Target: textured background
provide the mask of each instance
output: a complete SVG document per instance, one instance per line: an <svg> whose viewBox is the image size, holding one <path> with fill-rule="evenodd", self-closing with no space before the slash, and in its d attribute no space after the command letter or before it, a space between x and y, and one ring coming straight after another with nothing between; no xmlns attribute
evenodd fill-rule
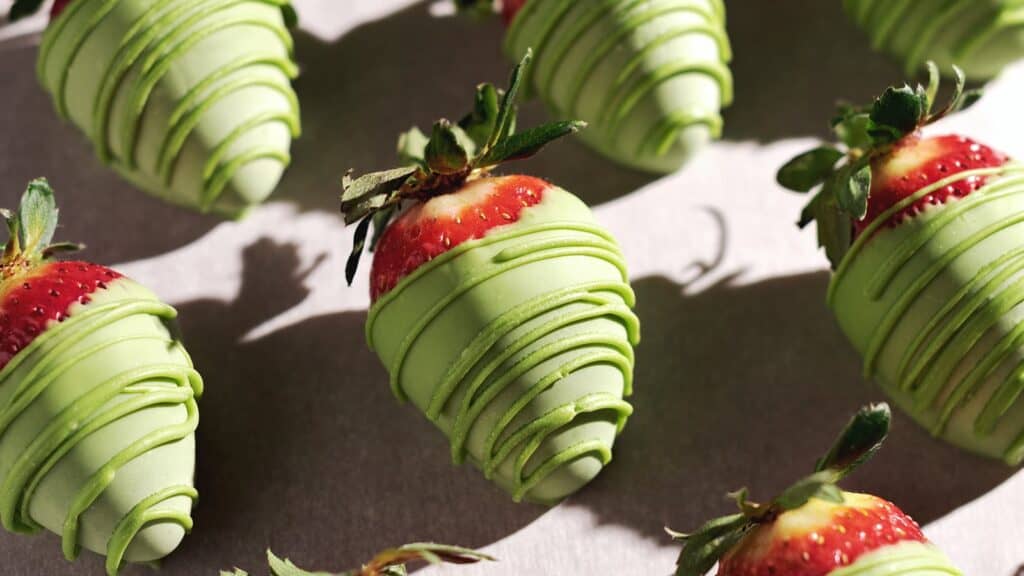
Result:
<svg viewBox="0 0 1024 576"><path fill-rule="evenodd" d="M296 0L303 25L296 38L306 135L294 146L295 163L272 202L237 224L191 214L144 197L97 164L83 137L58 121L33 75L39 19L0 30L0 205L12 206L28 179L48 174L58 191L65 223L59 238L89 243L89 259L114 264L178 306L190 349L208 384L202 410L195 534L163 565L162 576L210 574L234 564L264 575L263 550L269 546L309 567L339 569L355 565L381 547L425 538L483 548L502 559L496 566L426 570L422 573L468 575L670 574L677 551L661 531L666 524L685 530L730 508L721 494L744 484L765 497L806 471L853 409L883 394L860 380L858 361L822 303L828 275L811 233L792 226L803 199L777 189L772 174L781 163L822 135L836 98L865 99L901 77L844 19L835 0L734 0L729 3L738 95L722 141L679 174L658 180L616 168L571 141L520 168L561 184L594 205L599 218L617 234L630 261L645 336L638 355L634 417L617 446L616 461L592 485L554 510L514 504L471 468L452 468L445 439L411 408L396 406L383 370L362 341L367 302L365 273L348 289L342 275L351 240L337 213L338 177L350 166L362 171L390 166L396 132L443 115L461 115L477 81L503 81L509 67L500 54L500 26L450 18L441 6L404 0ZM916 517L969 575L1015 576L1024 562L1024 475L940 445L900 416L887 449L849 485L892 498ZM1020 157L1024 155L1018 111L1024 88L1024 67L994 83L982 105L936 129L964 131ZM87 555L75 566L62 561L56 537L23 538L0 533L0 575L60 576L102 573L98 558ZM543 117L535 104L526 108L526 122Z"/></svg>

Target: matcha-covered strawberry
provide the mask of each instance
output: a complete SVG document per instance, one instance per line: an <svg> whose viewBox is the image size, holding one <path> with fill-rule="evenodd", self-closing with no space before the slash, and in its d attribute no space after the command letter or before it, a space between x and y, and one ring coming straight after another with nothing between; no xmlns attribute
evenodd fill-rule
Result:
<svg viewBox="0 0 1024 576"><path fill-rule="evenodd" d="M282 560L268 550L267 554L271 576L404 576L408 574L406 564L418 563L438 564L446 563L457 564L470 564L482 561L495 561L492 557L469 549L447 545L431 543L415 543L384 551L360 568L335 574L321 572L311 573L297 567L289 560ZM237 568L232 572L221 571L221 576L248 576L248 572Z"/></svg>
<svg viewBox="0 0 1024 576"><path fill-rule="evenodd" d="M1024 459L1024 336L1024 167L992 148L963 136L925 136L920 128L977 100L978 92L963 93L963 74L956 68L957 87L951 104L939 112L932 109L939 76L933 64L929 86L890 88L868 109L843 108L834 126L845 147L823 146L794 159L779 172L779 180L785 187L804 192L822 186L803 214L801 225L816 219L820 244L824 246L834 269L827 299L845 333L863 356L865 377L874 377L907 412L936 435L967 449L1017 465Z"/></svg>
<svg viewBox="0 0 1024 576"><path fill-rule="evenodd" d="M554 503L583 486L610 461L612 445L632 409L622 398L630 393L634 358L632 346L639 341L639 328L623 257L613 237L597 223L587 206L572 194L539 178L524 175L494 176L490 171L503 162L530 156L551 140L576 131L582 123L567 120L516 133L514 100L531 56L528 51L504 95L489 84L478 87L474 112L457 124L442 120L435 124L430 138L415 129L401 138L400 151L408 166L345 180L342 210L348 223L357 223L355 250L348 269L350 282L372 220L379 235L370 279L373 301L366 327L368 342L389 370L394 394L412 402L448 435L455 462L468 458L517 499Z"/></svg>
<svg viewBox="0 0 1024 576"><path fill-rule="evenodd" d="M197 494L193 487L195 438L198 416L196 400L203 386L174 328L175 311L142 286L108 268L86 262L53 260L54 254L77 246L50 242L58 221L53 193L44 179L31 182L16 212L2 211L10 232L0 264L0 520L5 528L16 533L35 533L44 528L61 536L64 555L72 561L83 547L106 556L107 574L115 575L124 562L152 562L172 552L192 526L191 509Z"/></svg>
<svg viewBox="0 0 1024 576"><path fill-rule="evenodd" d="M732 57L725 27L725 8L722 0L696 0L681 2L674 0L599 0L583 2L556 0L504 0L501 4L502 15L508 26L505 44L507 54L518 59L532 46L537 52L537 65L526 80L529 90L539 96L557 118L580 118L590 123L583 140L610 159L635 168L658 173L674 172L722 131L721 109L732 102L732 78L728 65ZM493 11L492 0L458 0L464 10Z"/></svg>
<svg viewBox="0 0 1024 576"><path fill-rule="evenodd" d="M747 501L747 490L742 490L734 494L740 509L739 513L710 521L693 534L670 533L677 539L686 542L678 563L677 576L702 576L718 561L718 576L962 576L945 555L925 538L917 523L893 504L875 496L842 491L836 484L872 456L879 448L888 432L890 417L889 406L882 404L864 408L855 416L827 455L819 462L815 473L797 482L766 505Z"/></svg>
<svg viewBox="0 0 1024 576"><path fill-rule="evenodd" d="M849 16L868 33L875 49L889 53L898 59L909 75L923 68L928 60L937 61L945 70L956 63L974 78L989 78L998 74L1006 65L1024 58L1024 4L1011 0L844 0L844 5Z"/></svg>
<svg viewBox="0 0 1024 576"><path fill-rule="evenodd" d="M175 204L234 217L266 199L276 187L289 161L290 144L300 129L298 101L289 81L298 73L292 58L293 41L288 26L295 14L287 0L231 1L181 0L66 0L55 2L40 48L36 72L42 85L52 95L58 115L78 126L92 142L99 159L139 188ZM10 13L15 19L38 10L43 0L17 0Z"/></svg>

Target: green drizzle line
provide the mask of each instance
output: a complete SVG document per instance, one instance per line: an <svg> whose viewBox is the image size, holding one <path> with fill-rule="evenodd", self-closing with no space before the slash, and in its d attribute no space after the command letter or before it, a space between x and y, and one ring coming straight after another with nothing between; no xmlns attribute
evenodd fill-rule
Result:
<svg viewBox="0 0 1024 576"><path fill-rule="evenodd" d="M54 418L17 458L0 484L0 520L9 531L32 534L43 528L29 516L29 508L38 485L62 458L90 435L127 416L150 407L183 405L188 417L180 424L163 428L140 438L106 462L81 487L68 511L62 530L62 549L66 558L73 561L79 553L78 530L80 517L115 479L118 470L133 460L158 447L179 441L194 433L198 425L197 399L202 393L202 379L188 362L156 364L111 375L108 379L83 394ZM60 376L75 367L78 363L107 348L130 341L156 341L170 351L189 357L180 343L155 329L153 334L112 339L70 357L66 353L78 343L101 328L132 316L147 315L166 321L176 317L174 309L155 300L130 299L87 306L60 325L44 332L16 356L0 373L0 385L16 386L14 393L0 409L0 440L16 419ZM115 576L126 551L137 532L146 525L157 522L178 524L188 531L193 524L188 514L156 509L157 505L174 496L198 497L192 486L175 486L142 501L122 519L107 545L107 573ZM39 355L35 365L18 382L8 382L13 372L28 358ZM105 409L112 400L125 397L129 398Z"/></svg>
<svg viewBox="0 0 1024 576"><path fill-rule="evenodd" d="M724 25L724 4L719 1L697 0L664 0L660 2L637 0L610 0L585 6L581 15L570 20L568 17L579 4L565 0L529 0L512 24L506 38L506 48L510 53L528 44L534 48L538 59L534 75L529 84L559 116L585 119L592 122L604 149L639 158L664 156L672 150L672 144L681 132L694 125L708 126L714 138L719 136L722 122L720 109L732 102L732 77L727 65L732 55ZM662 84L674 78L693 74L708 76L718 85L721 100L683 109L666 109L662 120L655 123L635 148L624 150L620 135L622 127L630 124L639 103ZM711 38L718 46L719 58L713 61L694 60L689 54L678 54L674 60L653 66L652 56L658 48L687 35L702 35ZM595 118L586 118L580 109L583 95L598 71L614 53L627 50L632 56L612 85L597 88L603 99ZM667 19L677 13L690 13L697 17L695 22L676 22L656 37L644 41L643 45L634 45L637 31L644 25L659 19ZM579 65L567 66L567 57L582 37L599 25L610 31ZM555 79L564 75L572 77L566 106L559 106L553 94ZM532 38L523 38L530 26L540 28Z"/></svg>
<svg viewBox="0 0 1024 576"><path fill-rule="evenodd" d="M929 53L935 52L939 36L957 28L956 22L961 19L972 18L979 20L979 25L963 28L959 36L952 39L949 51L954 62L965 62L1002 32L1024 27L1024 3L1019 0L1003 0L982 3L975 0L954 0L943 5L936 14L929 17L908 18L908 11L915 3L911 0L884 1L878 0L844 0L846 11L861 25L869 28L873 47L895 53L899 51L897 45L901 38L913 38L912 42L901 57L906 74L912 74L922 65ZM987 13L976 15L972 13L980 10ZM908 21L917 26L905 26Z"/></svg>
<svg viewBox="0 0 1024 576"><path fill-rule="evenodd" d="M942 399L931 433L940 436L959 407L976 395L983 383L1024 345L1024 322L1017 324L988 349L960 381L952 383L955 370L980 341L1001 319L1024 303L1024 246L1008 251L982 267L944 303L902 352L892 384L900 390L911 392L916 410L927 410ZM877 301L885 294L895 278L942 229L969 219L972 211L998 201L1024 194L1024 165L1009 164L999 168L967 171L943 180L920 190L883 213L860 235L840 264L830 283L829 302L834 308L835 293L854 259L864 250L865 243L893 215L942 187L976 176L989 176L998 178L966 197L943 207L942 212L918 226L901 241L877 269L865 292L869 299ZM962 255L1000 232L1024 223L1024 213L1006 215L959 240L931 261L900 295L882 318L869 340L864 355L865 377L875 377L878 356L888 344L895 329L924 291ZM975 421L974 432L981 436L990 435L1024 390L1024 364L1023 360L994 390ZM1024 435L1023 431L1003 456L1010 462L1024 456Z"/></svg>
<svg viewBox="0 0 1024 576"><path fill-rule="evenodd" d="M276 35L289 56L282 58L271 52L246 55L215 70L190 89L177 105L165 129L158 156L156 174L164 187L170 187L181 150L207 110L218 101L245 88L261 86L282 94L289 103L288 112L262 113L246 120L215 146L212 157L205 167L203 189L198 200L199 208L205 211L213 208L227 183L241 167L256 160L269 157L286 166L292 161L286 151L246 150L223 162L224 152L242 136L268 123L283 123L295 139L302 134L298 99L288 82L266 77L239 76L258 66L271 66L281 71L289 81L297 76L298 68L291 59L294 44L290 34L280 23L251 17L217 18L231 8L253 2L283 7L289 0L154 0L123 35L117 51L101 76L100 89L93 105L92 124L89 134L101 161L138 179L136 159L138 133L152 93L177 61L200 41L226 29L245 26L266 29ZM117 5L118 0L78 0L57 19L44 34L36 73L47 87L46 72L53 49L65 28L87 6L103 2L73 39L73 50L52 91L59 113L67 119L67 80L80 48L87 42ZM113 110L115 98L123 87L128 95L119 135L122 150L118 153L112 150ZM131 86L125 86L126 77L134 67L140 71ZM176 200L164 193L166 200ZM220 166L210 165L223 160Z"/></svg>
<svg viewBox="0 0 1024 576"><path fill-rule="evenodd" d="M633 408L620 397L606 392L590 394L553 409L516 430L510 428L521 411L541 393L583 367L601 364L615 366L624 378L623 396L631 395L634 354L631 346L639 342L639 321L631 309L635 301L619 249L607 232L593 224L557 222L497 231L481 239L463 243L415 271L372 307L367 323L367 338L372 349L372 327L379 312L424 274L470 250L514 238L523 239L519 245L501 250L492 259L492 265L464 280L420 318L401 343L389 369L393 393L403 402L406 398L400 382L405 357L427 326L460 296L486 280L527 264L560 257L583 255L607 261L620 270L621 281L585 283L542 294L507 311L483 328L446 372L432 396L425 414L436 423L458 389L465 389L450 434L452 461L459 465L466 460L468 435L486 408L512 383L534 368L568 351L597 349L576 356L536 382L502 414L487 437L480 465L488 479L521 446L514 464L512 496L518 502L550 474L582 456L593 454L605 465L612 457L609 448L598 440L577 443L548 458L527 475L528 462L547 438L582 414L614 411L620 432ZM518 358L511 367L503 366L538 341L567 327L598 318L614 318L626 328L627 340L600 332L579 333L542 346ZM519 337L482 366L482 362L497 344L526 323L575 303L587 306L549 320ZM584 236L531 240L532 236L552 231L582 232Z"/></svg>
<svg viewBox="0 0 1024 576"><path fill-rule="evenodd" d="M890 545L860 557L853 564L839 568L832 572L831 576L910 576L925 574L935 576L945 574L953 576L963 576L961 571L953 566L948 557L929 543L905 542L900 544Z"/></svg>

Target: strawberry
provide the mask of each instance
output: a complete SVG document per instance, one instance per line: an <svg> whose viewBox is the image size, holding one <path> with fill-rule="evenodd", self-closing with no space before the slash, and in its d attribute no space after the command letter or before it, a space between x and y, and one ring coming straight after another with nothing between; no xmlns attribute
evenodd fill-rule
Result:
<svg viewBox="0 0 1024 576"><path fill-rule="evenodd" d="M669 531L678 540L686 542L678 562L677 576L702 576L718 560L718 576L826 576L833 573L886 574L901 566L905 575L942 573L960 574L941 553L928 542L915 521L891 503L872 495L844 492L835 485L877 452L888 433L891 415L887 404L865 407L855 415L829 452L818 464L816 472L793 485L768 504L748 502L746 489L733 494L740 507L740 513L709 522L691 536ZM910 565L904 564L912 559L930 561Z"/></svg>
<svg viewBox="0 0 1024 576"><path fill-rule="evenodd" d="M797 156L779 170L777 180L784 188L803 193L822 187L805 209L799 222L800 228L817 220L819 241L835 268L847 250L852 240L869 229L899 225L932 206L963 198L987 183L986 176L974 176L953 182L919 198L911 198L917 191L960 173L978 169L1002 166L1008 159L1005 155L961 136L922 137L921 128L974 104L981 95L975 91L964 91L965 80L962 71L954 69L958 79L955 93L947 106L933 113L934 100L939 84L938 69L931 63L929 86L890 88L868 108L841 107L838 115L832 122L835 132L846 147L845 151L827 144Z"/></svg>
<svg viewBox="0 0 1024 576"><path fill-rule="evenodd" d="M495 561L493 557L462 547L430 543L415 543L384 551L360 568L339 573L335 576L403 576L407 574L406 564L417 562L437 565L442 563L461 564L469 564L485 561ZM297 567L289 560L280 558L268 550L267 555L272 576L327 576L324 572L311 573ZM247 572L237 568L232 573L222 572L222 576L248 576Z"/></svg>
<svg viewBox="0 0 1024 576"><path fill-rule="evenodd" d="M0 520L11 532L31 532L46 528L62 536L64 556L72 561L83 547L107 555L107 574L116 575L123 562L151 562L171 553L191 527L191 502L198 496L192 484L194 472L194 432L198 423L196 400L202 389L201 379L174 333L174 310L157 299L152 293L110 268L86 262L52 260L58 253L79 248L76 244L51 243L58 217L53 193L45 179L30 182L17 211L1 211L10 233L0 263L0 388L11 391L0 402L0 451L19 456L0 464ZM151 518L161 518L162 528L148 527ZM122 471L132 482L115 482ZM111 436L107 427L117 427L118 437ZM111 521L94 523L97 514ZM106 446L97 445L99 437L106 438Z"/></svg>
<svg viewBox="0 0 1024 576"><path fill-rule="evenodd" d="M297 20L289 0L220 3L215 6L134 0L101 3L54 0L39 49L36 75L62 118L79 127L92 144L100 161L111 167L137 187L161 199L202 212L215 212L235 219L266 199L275 189L291 160L290 145L301 132L298 98L290 84L299 71L292 57L294 41L289 29ZM40 11L44 0L15 0L8 16L13 21ZM88 54L87 67L79 60ZM92 72L78 73L84 67Z"/></svg>
<svg viewBox="0 0 1024 576"><path fill-rule="evenodd" d="M721 110L733 102L733 80L729 66L732 56L725 23L725 3L721 0L693 0L679 5L619 0L596 2L564 2L557 0L456 0L460 10L478 15L499 13L506 27L505 54L517 61L529 48L537 49L537 71L526 79L529 92L541 98L556 118L580 118L592 126L583 136L584 142L614 162L651 173L669 173L678 170L712 140L720 137L723 123Z"/></svg>
<svg viewBox="0 0 1024 576"><path fill-rule="evenodd" d="M1017 202L1024 190L1021 166L1000 152L962 135L924 136L922 128L979 100L979 91L964 92L965 74L954 67L957 82L950 104L933 113L939 78L938 68L931 63L928 86L889 88L870 108L843 107L832 125L844 146L823 145L792 160L779 171L778 180L785 187L802 193L821 187L804 210L799 225L817 221L818 243L823 246L834 270L827 297L843 332L863 355L863 376L877 379L900 406L936 436L974 452L1017 465L1024 461L1024 400L1019 384L1024 368L1015 367L1023 350L1021 312L1018 249L1024 242L1024 204Z"/></svg>
<svg viewBox="0 0 1024 576"><path fill-rule="evenodd" d="M449 436L453 460L458 464L468 457L516 499L554 503L587 483L609 461L613 439L632 409L622 398L629 393L638 322L631 310L633 298L619 247L578 198L546 181L529 175L494 176L492 171L503 162L531 156L554 139L576 132L584 123L567 120L515 133L515 99L532 56L529 51L514 72L507 94L486 83L478 87L473 112L457 123L438 121L429 137L415 128L400 139L399 150L406 167L343 179L342 211L347 223L356 225L354 247L345 273L350 284L354 276L372 223L376 233L370 288L373 303L367 323L368 342L389 369L392 388L400 400L410 399ZM586 378L573 375L587 369Z"/></svg>

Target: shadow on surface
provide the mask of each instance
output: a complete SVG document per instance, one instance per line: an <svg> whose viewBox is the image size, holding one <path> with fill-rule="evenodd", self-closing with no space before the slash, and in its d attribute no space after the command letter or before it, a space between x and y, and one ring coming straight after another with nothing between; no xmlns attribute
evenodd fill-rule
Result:
<svg viewBox="0 0 1024 576"><path fill-rule="evenodd" d="M229 567L232 562L256 575L264 573L267 546L309 567L340 569L359 565L381 549L411 541L435 540L480 548L523 527L544 512L542 508L515 504L471 467L452 467L445 437L411 407L399 407L389 390L386 373L363 339L364 312L340 313L312 318L251 342L241 340L249 330L301 302L307 294L295 247L264 240L246 249L243 288L235 302L199 301L179 306L181 325L196 364L207 384L201 404L198 486L201 495L194 534L163 565L164 576L189 575ZM478 515L487 509L490 520L482 523Z"/></svg>
<svg viewBox="0 0 1024 576"><path fill-rule="evenodd" d="M728 2L728 30L735 54L732 67L735 77L736 101L725 113L724 137L728 140L754 140L765 142L800 136L829 136L828 123L840 99L856 103L869 102L887 86L909 80L891 59L872 50L868 38L843 12L841 1L787 0L770 2Z"/></svg>
<svg viewBox="0 0 1024 576"><path fill-rule="evenodd" d="M137 190L99 162L85 136L71 124L62 122L55 112L51 99L37 83L35 73L37 47L21 37L0 44L0 108L4 111L3 130L5 136L0 147L0 206L14 208L28 180L42 176L48 177L55 190L62 215L57 240L83 242L90 248L83 254L89 260L112 264L159 255L180 247L202 236L219 222L218 218L199 214L169 205Z"/></svg>
<svg viewBox="0 0 1024 576"><path fill-rule="evenodd" d="M296 52L303 71L295 86L303 105L303 137L293 144L294 162L275 198L292 201L307 210L337 211L341 176L349 167L360 173L397 166L396 145L398 135L416 124L427 131L434 120L444 116L456 120L471 109L473 88L482 81L504 86L512 63L501 54L502 31L498 20L480 21L458 17L433 17L429 11L429 2L423 2L354 29L329 44L300 30L296 37ZM558 183L594 205L631 192L652 180L649 176L618 168L570 138L547 149L537 158L505 166L503 172L526 172ZM519 125L530 126L548 119L538 102L524 104Z"/></svg>
<svg viewBox="0 0 1024 576"><path fill-rule="evenodd" d="M684 294L681 287L662 277L647 278L634 283L644 333L637 360L634 415L616 447L615 462L570 504L594 510L601 522L626 525L667 546L672 544L662 531L663 525L690 532L711 517L735 511L723 496L727 492L748 485L754 499L767 499L809 471L853 412L862 405L885 398L881 390L861 382L859 361L822 302L828 278L824 272L775 279L746 286L715 285L695 295ZM974 457L933 439L903 415L897 414L890 440L877 458L843 485L849 489L868 491L893 500L924 524L987 492L1014 473L1001 463Z"/></svg>

